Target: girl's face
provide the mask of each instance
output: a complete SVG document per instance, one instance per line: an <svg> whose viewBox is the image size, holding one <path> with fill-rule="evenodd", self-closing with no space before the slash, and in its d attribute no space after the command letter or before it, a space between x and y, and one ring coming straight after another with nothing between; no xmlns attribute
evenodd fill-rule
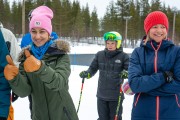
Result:
<svg viewBox="0 0 180 120"><path fill-rule="evenodd" d="M115 41L108 40L106 43L106 47L109 51L113 51L116 50L117 42Z"/></svg>
<svg viewBox="0 0 180 120"><path fill-rule="evenodd" d="M41 28L32 28L31 32L29 33L31 33L31 37L34 44L38 47L43 46L49 39L49 34L45 29Z"/></svg>
<svg viewBox="0 0 180 120"><path fill-rule="evenodd" d="M167 37L167 31L165 26L161 24L156 24L158 25L154 25L149 31L149 37L157 42L160 42Z"/></svg>

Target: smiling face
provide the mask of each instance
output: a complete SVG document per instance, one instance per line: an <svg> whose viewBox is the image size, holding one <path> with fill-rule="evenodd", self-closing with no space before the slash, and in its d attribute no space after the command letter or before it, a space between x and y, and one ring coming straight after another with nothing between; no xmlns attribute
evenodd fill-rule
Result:
<svg viewBox="0 0 180 120"><path fill-rule="evenodd" d="M109 40L107 41L106 42L106 48L110 51L112 51L116 50L117 43L118 42Z"/></svg>
<svg viewBox="0 0 180 120"><path fill-rule="evenodd" d="M34 44L38 47L43 46L49 39L49 34L45 29L41 28L32 28L31 32L29 33L31 33L31 37Z"/></svg>
<svg viewBox="0 0 180 120"><path fill-rule="evenodd" d="M167 37L167 30L165 26L161 24L156 24L158 25L154 25L149 31L149 37L157 42L160 42Z"/></svg>

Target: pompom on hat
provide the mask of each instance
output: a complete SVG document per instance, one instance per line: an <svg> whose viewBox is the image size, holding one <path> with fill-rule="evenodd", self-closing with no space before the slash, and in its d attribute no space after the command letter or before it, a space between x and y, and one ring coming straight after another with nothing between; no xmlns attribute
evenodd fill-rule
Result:
<svg viewBox="0 0 180 120"><path fill-rule="evenodd" d="M144 22L144 29L147 35L148 33L152 26L153 27L155 25L160 24L164 25L166 28L168 32L169 27L168 20L167 16L162 12L160 11L156 11L149 13L145 19Z"/></svg>
<svg viewBox="0 0 180 120"><path fill-rule="evenodd" d="M40 6L33 10L32 15L32 17L29 24L29 31L33 30L32 29L32 28L36 28L37 27L45 29L49 34L50 36L52 32L52 24L51 20L53 17L53 11L49 8L46 6Z"/></svg>

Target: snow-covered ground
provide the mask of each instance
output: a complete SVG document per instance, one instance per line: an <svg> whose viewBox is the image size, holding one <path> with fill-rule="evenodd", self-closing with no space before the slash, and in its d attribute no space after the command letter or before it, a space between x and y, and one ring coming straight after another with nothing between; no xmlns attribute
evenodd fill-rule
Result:
<svg viewBox="0 0 180 120"><path fill-rule="evenodd" d="M71 44L71 54L94 54L101 50L103 50L105 48L104 45L98 45L92 44L78 43L78 46L72 46ZM133 49L131 48L123 48L123 51L127 53L132 53Z"/></svg>
<svg viewBox="0 0 180 120"><path fill-rule="evenodd" d="M97 74L90 79L85 79L84 86L82 94L81 102L78 114L80 120L97 120L98 116L97 110L96 95L98 79L98 73L95 73ZM82 82L82 80L79 76L79 73L83 70L87 70L88 67L86 66L78 66L75 65L71 66L71 74L69 80L69 91L73 99L74 103L77 109L80 95L80 91ZM16 101L13 103L15 120L31 120L30 117L29 104L27 96L26 98L20 98ZM104 46L92 45L79 45L81 46L77 46L71 47L71 51L72 55L74 53L95 53L100 50L104 50ZM126 96L125 94L125 99L123 103L123 120L130 120L131 118L131 109L133 100L133 96ZM132 52L132 49L126 49L128 48L124 49L125 52L130 53Z"/></svg>

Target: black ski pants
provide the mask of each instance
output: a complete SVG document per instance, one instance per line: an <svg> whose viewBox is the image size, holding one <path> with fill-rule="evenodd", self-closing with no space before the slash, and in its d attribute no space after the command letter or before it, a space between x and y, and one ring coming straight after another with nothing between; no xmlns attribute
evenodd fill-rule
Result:
<svg viewBox="0 0 180 120"><path fill-rule="evenodd" d="M99 117L98 120L114 120L115 116L118 103L118 101L105 101L98 98L97 101L97 105L98 113ZM118 120L122 120L122 116L123 106L122 108L123 99L121 99L120 104L118 115Z"/></svg>

